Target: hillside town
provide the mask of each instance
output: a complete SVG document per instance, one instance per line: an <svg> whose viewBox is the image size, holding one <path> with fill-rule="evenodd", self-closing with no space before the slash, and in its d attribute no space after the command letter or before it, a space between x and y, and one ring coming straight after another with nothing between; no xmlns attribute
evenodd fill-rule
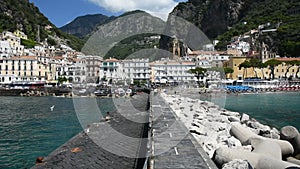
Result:
<svg viewBox="0 0 300 169"><path fill-rule="evenodd" d="M257 30L252 30L242 35L232 38L232 42L227 46L227 50L223 51L216 51L214 46L218 43L214 40L212 44L203 45L203 50L193 51L188 48L183 48L178 45L178 40L174 40L172 49L173 57L163 58L159 60L153 61L145 56L140 59L132 59L118 60L114 58L103 59L103 56L87 56L80 52L74 50L67 46L62 44L57 47L51 46L46 43L42 43L31 48L25 48L21 43L21 39L27 39L27 35L18 30L14 32L3 31L0 35L0 83L3 88L25 88L51 86L67 85L71 86L75 84L99 85L120 84L142 85L158 84L169 85L189 82L196 85L203 84L203 87L209 87L215 82L227 80L225 83L243 82L248 79L265 80L273 80L284 81L298 78L300 58L287 58L281 57L270 51L268 45L262 43L256 51L252 47L259 35L269 32L276 31L276 29L263 30L265 25L260 25ZM252 59L257 59L261 64L275 59L279 62L275 65L255 66L244 66L243 64L246 60L250 63ZM199 67L205 70L201 75L191 71ZM228 72L223 70L224 67L232 69Z"/></svg>

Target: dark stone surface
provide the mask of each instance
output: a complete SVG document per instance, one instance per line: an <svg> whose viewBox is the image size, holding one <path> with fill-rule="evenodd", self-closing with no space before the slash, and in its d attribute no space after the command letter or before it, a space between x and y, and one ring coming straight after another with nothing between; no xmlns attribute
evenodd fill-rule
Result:
<svg viewBox="0 0 300 169"><path fill-rule="evenodd" d="M183 123L177 118L175 114L165 102L161 96L158 94L152 96L150 101L151 105L150 112L151 116L152 133L153 137L152 140L153 148L152 152L154 167L154 169L193 169L197 168L202 169L213 168L213 169L217 168L215 165L195 139L189 132Z"/></svg>
<svg viewBox="0 0 300 169"><path fill-rule="evenodd" d="M49 155L49 156L44 159L42 164L38 164L31 168L35 169L55 168L69 169L73 168L88 169L99 169L103 168L108 169L118 169L141 168L144 163L145 158L138 158L140 154L143 157L146 157L142 154L146 152L146 143L136 138L133 142L125 136L134 138L147 137L148 129L148 123L135 122L127 117L141 118L144 122L149 122L148 103L148 94L140 94L133 97L135 99L128 99L120 100L125 103L121 105L120 104L118 112L110 112L111 119L108 121L104 121L93 124L89 127L89 133L81 132ZM126 154L130 153L130 157L121 155L117 153L110 151L109 146L112 146L118 152L123 152ZM106 130L106 128L114 129L112 130ZM104 140L107 138L113 140ZM103 144L98 141L104 141Z"/></svg>

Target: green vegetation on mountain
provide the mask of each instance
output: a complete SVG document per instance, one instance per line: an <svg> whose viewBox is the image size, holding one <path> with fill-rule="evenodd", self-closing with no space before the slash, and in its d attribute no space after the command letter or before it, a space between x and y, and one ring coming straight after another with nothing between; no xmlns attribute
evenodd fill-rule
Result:
<svg viewBox="0 0 300 169"><path fill-rule="evenodd" d="M115 19L117 17L112 16L110 17L100 14L93 14L95 15L90 15L80 16L73 20L73 21L62 27L59 29L69 34L71 34L80 38L88 38L97 28L97 26L107 23Z"/></svg>
<svg viewBox="0 0 300 169"><path fill-rule="evenodd" d="M121 40L118 44L114 45L106 55L104 58L110 58L110 57L118 59L124 59L136 52L143 49L150 49L156 47L158 47L159 43L159 39L151 39L148 37L155 36L155 34L140 34L138 35L132 36L123 40Z"/></svg>
<svg viewBox="0 0 300 169"><path fill-rule="evenodd" d="M0 32L5 31L9 31L13 32L16 30L20 30L24 32L28 37L32 41L38 42L42 42L46 39L52 38L58 43L65 43L74 49L80 50L83 45L83 41L73 35L69 35L61 31L46 18L33 3L30 3L29 0L0 0ZM26 40L24 44L27 44ZM29 46L33 44L32 42Z"/></svg>
<svg viewBox="0 0 300 169"><path fill-rule="evenodd" d="M282 56L295 57L299 57L300 49L300 1L294 0L227 0L229 1L221 0L188 0L190 1L181 3L173 10L172 14L178 16L182 17L196 25L212 40L216 38L220 40L220 42L217 47L219 49L225 49L227 44L230 42L231 38L245 33L253 29L257 29L259 25L264 25L263 30L272 29L278 29L274 32L262 33L258 39L257 44L264 42L269 46L270 50L278 53Z"/></svg>

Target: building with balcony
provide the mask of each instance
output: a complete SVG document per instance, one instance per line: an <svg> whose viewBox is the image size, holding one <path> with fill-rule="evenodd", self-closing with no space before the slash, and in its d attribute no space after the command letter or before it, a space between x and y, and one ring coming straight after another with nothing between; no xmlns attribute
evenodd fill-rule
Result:
<svg viewBox="0 0 300 169"><path fill-rule="evenodd" d="M150 77L149 60L150 59L134 59L130 60L124 60L121 62L120 63L121 73L122 71L120 78L123 80L129 80L130 82L131 83L135 81L149 81Z"/></svg>
<svg viewBox="0 0 300 169"><path fill-rule="evenodd" d="M188 72L188 70L193 69L196 67L196 63L189 61L180 61L170 60L166 59L166 60L157 61L150 63L151 73L150 79L152 83L162 83L183 82L194 81L195 79L194 75Z"/></svg>
<svg viewBox="0 0 300 169"><path fill-rule="evenodd" d="M19 81L45 81L47 80L48 70L48 65L46 65L39 63L36 56L15 56L17 57L4 58L0 59L0 83L2 84L6 84Z"/></svg>

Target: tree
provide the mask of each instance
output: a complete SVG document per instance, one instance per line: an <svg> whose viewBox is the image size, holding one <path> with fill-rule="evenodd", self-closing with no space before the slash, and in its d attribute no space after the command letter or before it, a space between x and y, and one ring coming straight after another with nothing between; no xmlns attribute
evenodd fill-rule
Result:
<svg viewBox="0 0 300 169"><path fill-rule="evenodd" d="M274 76L274 71L275 67L282 63L281 61L274 59L272 59L265 62L265 63L269 68L271 72L270 75L270 77L268 78L272 79L276 78Z"/></svg>
<svg viewBox="0 0 300 169"><path fill-rule="evenodd" d="M64 81L65 83L68 79L64 76L63 77L59 76L58 79L58 81L61 85Z"/></svg>
<svg viewBox="0 0 300 169"><path fill-rule="evenodd" d="M247 61L245 61L239 65L239 68L244 68L243 74L243 78L244 80L246 76L247 78L247 68L250 68L251 67L251 63L250 62L246 60Z"/></svg>
<svg viewBox="0 0 300 169"><path fill-rule="evenodd" d="M298 73L299 73L300 69L300 61L298 60L297 59L295 65L298 66L296 74L296 78L300 79L299 78Z"/></svg>
<svg viewBox="0 0 300 169"><path fill-rule="evenodd" d="M227 78L227 74L232 74L234 71L232 68L226 67L224 68L224 72Z"/></svg>
<svg viewBox="0 0 300 169"><path fill-rule="evenodd" d="M264 74L264 70L263 72L264 68L267 68L267 65L264 63L260 62L258 66L258 67L261 71L262 75L262 79L265 79Z"/></svg>
<svg viewBox="0 0 300 169"><path fill-rule="evenodd" d="M287 73L289 72L290 68L294 66L295 64L296 66L297 61L295 60L292 60L288 61L283 62L286 64L287 68L285 73L284 78L287 78Z"/></svg>
<svg viewBox="0 0 300 169"><path fill-rule="evenodd" d="M257 71L256 72L255 68L259 68L259 67L262 62L256 58L251 58L249 62L250 65L249 66L253 68L253 70L255 73L255 77L258 78Z"/></svg>
<svg viewBox="0 0 300 169"><path fill-rule="evenodd" d="M200 67L196 67L195 69L191 69L187 72L189 72L195 75L197 79L197 83L200 85L199 79L201 78L199 77L204 77L204 75L207 71L207 69Z"/></svg>

